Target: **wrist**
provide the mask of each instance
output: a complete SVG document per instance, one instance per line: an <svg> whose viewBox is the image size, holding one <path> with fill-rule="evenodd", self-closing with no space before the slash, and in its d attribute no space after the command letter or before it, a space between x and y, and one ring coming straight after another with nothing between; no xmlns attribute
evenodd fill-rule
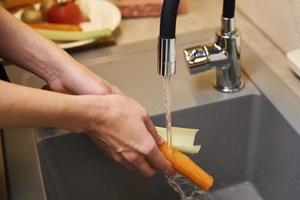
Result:
<svg viewBox="0 0 300 200"><path fill-rule="evenodd" d="M47 76L45 80L53 91L62 92L72 93L79 94L74 91L74 86L75 88L76 84L80 84L80 78L76 77L76 74L80 74L82 77L81 67L79 63L75 62L70 62L64 58L65 62L63 63L59 62L54 66L50 66L49 69L51 72L49 76Z"/></svg>
<svg viewBox="0 0 300 200"><path fill-rule="evenodd" d="M80 63L75 62L70 66L72 67L67 67L62 70L60 74L59 78L51 82L51 88L55 90L56 91L67 91L74 94L87 95L103 95L111 93L111 87L109 83L99 77L91 71L86 67L80 64Z"/></svg>
<svg viewBox="0 0 300 200"><path fill-rule="evenodd" d="M95 130L95 124L97 124L102 123L103 115L104 114L107 107L105 102L101 96L92 95L72 96L71 94L71 100L69 103L68 109L67 114L68 112L68 118L72 120L69 121L68 129L75 132L94 132Z"/></svg>

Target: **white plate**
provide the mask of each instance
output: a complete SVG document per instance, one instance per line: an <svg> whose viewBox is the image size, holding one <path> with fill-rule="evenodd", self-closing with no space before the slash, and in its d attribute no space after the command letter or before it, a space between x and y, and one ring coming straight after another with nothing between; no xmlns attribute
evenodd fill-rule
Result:
<svg viewBox="0 0 300 200"><path fill-rule="evenodd" d="M90 21L88 22L81 23L80 25L83 31L92 31L101 29L106 28L108 28L113 31L117 28L121 21L121 13L117 6L107 1L103 0L86 0L88 4L89 8L89 17ZM57 43L61 48L66 49L72 48L85 45L91 43L95 41L94 39L90 40L86 40L64 43ZM20 12L15 13L15 16L20 19L20 17L22 13L22 11L18 11Z"/></svg>

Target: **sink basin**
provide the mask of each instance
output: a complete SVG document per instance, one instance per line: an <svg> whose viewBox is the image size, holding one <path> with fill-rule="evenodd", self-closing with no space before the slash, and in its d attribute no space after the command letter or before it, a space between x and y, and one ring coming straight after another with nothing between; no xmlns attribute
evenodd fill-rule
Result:
<svg viewBox="0 0 300 200"><path fill-rule="evenodd" d="M178 56L178 71L173 81L173 126L201 129L194 143L203 145L200 153L191 157L195 161L215 178L215 183L210 193L210 200L256 200L260 199L269 200L296 200L300 197L300 99L294 94L289 89L244 42L242 48L243 56L241 62L246 86L242 91L232 94L224 94L213 89L212 84L215 75L212 71L192 76L185 70L183 56ZM130 171L120 166L107 157L84 134L75 134L60 130L52 129L12 129L3 131L8 172L9 188L11 199L34 200L75 200L79 199L132 200L175 200L180 199L179 195L169 187L163 175L158 173L152 179L144 178L135 172ZM148 110L155 124L159 126L164 126L162 91L162 81L155 73L156 41L150 41L132 45L91 51L72 55L98 74L106 78L143 104ZM205 31L178 36L178 55L181 55L183 49L198 43L209 43L205 39L212 35L211 31ZM19 76L23 84L41 86L40 81L29 74ZM198 36L202 34L203 40Z"/></svg>
<svg viewBox="0 0 300 200"><path fill-rule="evenodd" d="M199 154L192 156L193 160L206 169L215 177L215 183L212 193L212 199L231 200L247 200L270 199L274 200L291 199L297 199L300 195L300 172L299 168L300 160L300 140L299 135L289 124L272 104L264 97L264 96L252 95L237 99L225 101L218 103L182 110L174 113L173 117L175 126L185 126L201 129L196 139L196 144L201 144L203 148ZM162 126L162 116L156 116L153 120Z"/></svg>
<svg viewBox="0 0 300 200"><path fill-rule="evenodd" d="M201 153L191 156L195 161L215 177L215 184L211 193L211 199L238 200L249 200L270 199L274 200L291 199L297 199L300 195L300 173L299 169L300 161L300 140L299 136L295 131L267 99L260 95L251 95L240 98L196 107L173 112L174 126L199 128L200 132L194 142L203 146ZM163 176L159 174L150 179L143 178L134 172L130 172L103 155L99 149L85 135L71 134L45 139L38 144L47 193L50 200L79 199L142 200L151 200L180 199L178 195L171 190ZM164 114L151 117L155 124L160 126L164 126Z"/></svg>

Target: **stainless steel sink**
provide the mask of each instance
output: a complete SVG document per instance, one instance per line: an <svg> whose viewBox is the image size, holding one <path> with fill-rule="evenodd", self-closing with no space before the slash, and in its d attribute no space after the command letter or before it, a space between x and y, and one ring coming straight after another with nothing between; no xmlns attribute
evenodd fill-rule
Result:
<svg viewBox="0 0 300 200"><path fill-rule="evenodd" d="M210 72L193 76L189 75L184 66L183 56L178 63L178 72L173 81L173 125L178 126L196 128L201 130L194 142L203 146L201 153L191 156L195 161L215 177L215 184L211 192L211 200L255 200L260 199L271 200L296 200L300 197L300 99L288 89L276 75L243 43L242 54L242 64L246 86L241 92L230 94L220 93L213 89L211 82L215 76ZM10 195L12 199L47 199L51 200L80 199L130 200L179 199L178 195L167 184L161 173L150 179L144 178L118 165L108 158L83 134L73 134L65 131L53 129L12 129L5 131L4 137L5 141ZM149 111L155 124L163 127L164 123L162 96L162 84L155 71L155 41L150 41L127 46L116 47L83 53L73 54L76 58L144 104ZM186 47L196 43L203 43L212 31L206 31L178 36L179 51ZM23 83L40 87L43 83L27 74L18 77ZM199 35L203 36L203 41L199 40Z"/></svg>

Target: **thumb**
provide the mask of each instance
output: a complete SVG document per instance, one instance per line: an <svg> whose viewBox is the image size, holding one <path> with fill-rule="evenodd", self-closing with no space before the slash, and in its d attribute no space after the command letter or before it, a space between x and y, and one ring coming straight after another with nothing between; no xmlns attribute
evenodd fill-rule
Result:
<svg viewBox="0 0 300 200"><path fill-rule="evenodd" d="M163 142L164 144L164 142L163 138L159 135L156 129L156 128L153 123L149 117L147 117L144 121L145 125L147 129L150 133L154 139L157 145L160 146Z"/></svg>

